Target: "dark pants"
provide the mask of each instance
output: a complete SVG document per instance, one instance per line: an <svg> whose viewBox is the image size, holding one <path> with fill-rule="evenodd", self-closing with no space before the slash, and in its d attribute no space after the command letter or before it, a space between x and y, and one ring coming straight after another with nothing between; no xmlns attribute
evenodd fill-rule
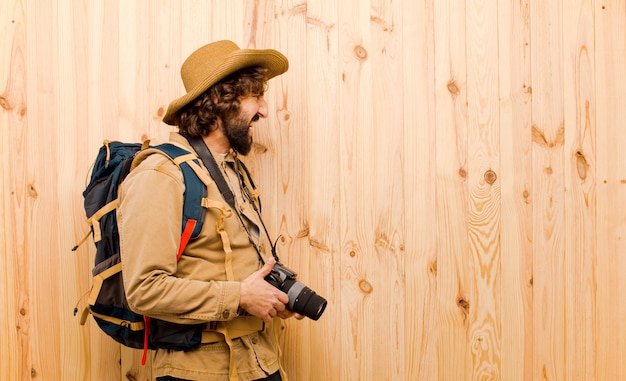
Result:
<svg viewBox="0 0 626 381"><path fill-rule="evenodd" d="M265 378L259 379L256 381L282 381L282 379L279 372L277 372ZM166 376L164 377L159 377L155 380L158 381L188 381L183 379L171 377L170 376Z"/></svg>

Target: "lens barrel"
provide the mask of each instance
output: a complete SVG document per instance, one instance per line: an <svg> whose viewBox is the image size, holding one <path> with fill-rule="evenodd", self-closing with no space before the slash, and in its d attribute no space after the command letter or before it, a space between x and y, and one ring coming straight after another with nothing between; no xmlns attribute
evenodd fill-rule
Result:
<svg viewBox="0 0 626 381"><path fill-rule="evenodd" d="M301 283L289 278L284 281L281 286L280 289L288 295L289 300L287 304L287 308L292 311L316 321L320 318L326 307L327 303L326 299L318 295L308 287Z"/></svg>

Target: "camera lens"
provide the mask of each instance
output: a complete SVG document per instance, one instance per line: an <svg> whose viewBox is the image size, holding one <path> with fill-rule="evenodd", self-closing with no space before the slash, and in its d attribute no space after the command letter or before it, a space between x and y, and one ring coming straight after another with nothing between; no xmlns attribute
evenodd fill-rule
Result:
<svg viewBox="0 0 626 381"><path fill-rule="evenodd" d="M327 302L324 298L318 295L312 290L303 284L292 279L286 279L281 288L283 292L287 293L289 300L287 304L287 308L292 311L300 314L314 320L318 320L326 308Z"/></svg>

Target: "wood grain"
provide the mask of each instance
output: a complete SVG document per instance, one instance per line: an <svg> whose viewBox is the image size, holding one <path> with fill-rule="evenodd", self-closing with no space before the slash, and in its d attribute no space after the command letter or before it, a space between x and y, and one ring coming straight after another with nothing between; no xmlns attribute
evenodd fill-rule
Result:
<svg viewBox="0 0 626 381"><path fill-rule="evenodd" d="M594 12L592 2L584 1L569 2L564 11L564 51L572 60L563 67L564 77L564 111L565 118L564 163L565 167L564 180L566 185L565 202L565 242L566 254L564 263L566 276L565 281L566 295L565 306L566 324L565 329L566 343L566 361L565 378L571 380L582 380L593 379L595 375L596 333L596 254L594 250L596 238L595 229L596 217L596 119L595 72Z"/></svg>
<svg viewBox="0 0 626 381"><path fill-rule="evenodd" d="M490 6L489 1L473 1L466 7L467 53L467 87L468 123L467 157L468 181L468 203L467 228L473 287L469 295L468 336L472 360L472 380L500 379L501 359L501 241L501 225L500 162L499 90L498 85L499 70L498 55L498 17L497 8Z"/></svg>
<svg viewBox="0 0 626 381"><path fill-rule="evenodd" d="M403 8L398 27L402 34L402 92L409 95L403 97L403 130L404 140L402 149L403 179L404 219L404 274L405 278L404 303L404 347L405 375L399 379L414 380L438 380L438 367L437 344L438 339L437 286L437 261L436 232L435 190L435 183L430 180L436 171L435 150L436 130L434 120L435 116L434 81L434 37L433 8L431 2L423 1L417 7Z"/></svg>
<svg viewBox="0 0 626 381"><path fill-rule="evenodd" d="M0 370L0 378L15 380L25 379L30 373L31 301L31 286L28 280L30 269L29 256L23 255L26 245L24 232L29 194L26 182L27 161L25 155L26 130L28 125L27 110L27 56L26 25L27 15L22 3L18 1L10 1L0 4L0 15L2 24L3 48L1 54L0 69L0 145L3 159L0 164L2 185L0 189L2 200L0 204L2 235L0 264L4 270L0 280L0 327L5 334L0 336L0 356L2 363Z"/></svg>
<svg viewBox="0 0 626 381"><path fill-rule="evenodd" d="M626 173L624 120L626 110L626 0L522 1L261 0L229 1L146 0L94 2L9 0L0 2L0 232L0 330L0 380L151 381L151 366L140 366L141 351L123 348L101 332L93 320L80 327L71 310L85 307L81 297L89 288L94 249L90 241L73 253L68 250L87 233L81 194L90 165L104 139L165 141L173 128L160 122L169 102L185 93L179 71L183 60L196 48L217 39L231 39L243 48L277 48L290 59L290 71L271 81L267 90L269 117L256 125L254 151L246 158L261 190L264 220L272 237L279 237L278 252L282 262L299 273L299 279L330 302L321 320L287 320L283 336L283 364L291 380L617 380L626 379L626 298L626 258Z"/></svg>
<svg viewBox="0 0 626 381"><path fill-rule="evenodd" d="M500 296L502 337L501 380L533 380L533 284L532 215L533 211L531 129L532 94L530 68L530 35L529 0L517 3L500 3L498 9L498 46L500 107L498 111L500 127L500 165L501 219L500 240L501 292Z"/></svg>
<svg viewBox="0 0 626 381"><path fill-rule="evenodd" d="M564 266L565 249L564 160L564 141L565 127L564 123L563 32L562 26L563 3L530 1L531 19L537 21L531 23L531 69L533 94L532 107L533 209L533 311L534 379L566 379L565 370L565 340L564 331L566 322L564 298L566 294Z"/></svg>
<svg viewBox="0 0 626 381"><path fill-rule="evenodd" d="M469 336L469 314L474 302L470 298L473 293L472 269L468 254L470 249L467 234L468 191L467 176L467 108L466 39L457 37L465 35L466 10L464 6L459 7L457 2L448 1L437 3L434 10L435 40L434 80L435 84L435 124L436 128L435 151L436 172L433 177L436 186L435 195L437 254L437 278L438 320L438 375L440 379L459 380L471 379L472 366Z"/></svg>
<svg viewBox="0 0 626 381"><path fill-rule="evenodd" d="M594 374L595 379L617 379L626 377L626 362L618 360L626 357L626 320L618 317L626 316L626 298L622 297L626 286L626 279L623 275L626 264L626 243L623 238L626 234L626 210L623 206L626 201L626 163L623 159L623 148L626 143L626 137L623 126L626 110L623 106L626 102L626 48L624 32L626 25L626 21L622 16L626 10L626 2L621 0L602 3L596 2L594 9L595 21L594 25L596 61L596 138L595 151L596 155L597 191L596 242L593 250L596 254L597 312L595 318L597 323L596 368Z"/></svg>

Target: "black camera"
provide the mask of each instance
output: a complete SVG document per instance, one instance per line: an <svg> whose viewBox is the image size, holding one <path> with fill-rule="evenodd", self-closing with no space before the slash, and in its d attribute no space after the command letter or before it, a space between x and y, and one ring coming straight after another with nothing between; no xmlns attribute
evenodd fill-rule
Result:
<svg viewBox="0 0 626 381"><path fill-rule="evenodd" d="M327 302L324 298L318 295L312 290L303 284L295 280L297 274L279 263L275 263L273 269L264 279L275 287L282 291L288 295L289 300L286 306L290 311L295 312L314 320L318 320L326 308Z"/></svg>

